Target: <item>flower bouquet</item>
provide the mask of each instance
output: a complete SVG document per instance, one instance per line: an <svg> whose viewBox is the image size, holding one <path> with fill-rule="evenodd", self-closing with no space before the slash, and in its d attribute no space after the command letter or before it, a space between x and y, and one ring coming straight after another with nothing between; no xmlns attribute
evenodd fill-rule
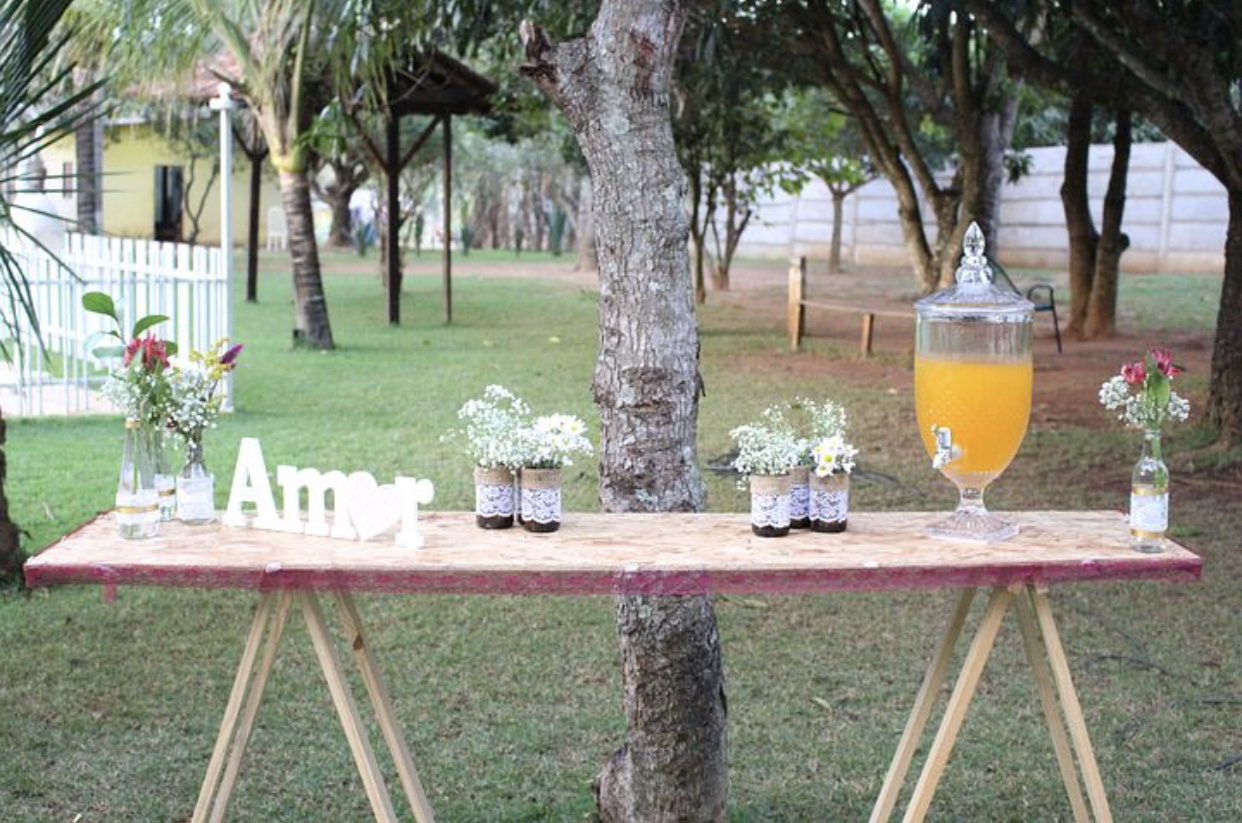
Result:
<svg viewBox="0 0 1242 823"><path fill-rule="evenodd" d="M749 482L751 494L751 524L753 533L762 537L779 537L789 534L791 518L791 470L798 465L803 448L781 407L770 407L764 410L761 420L734 428L730 433L737 445L738 453L732 464L743 477L743 482Z"/></svg>
<svg viewBox="0 0 1242 823"><path fill-rule="evenodd" d="M203 436L207 430L216 427L223 399L219 389L224 377L236 367L237 358L244 347L240 344L230 345L222 339L207 353L192 351L186 361L177 363L169 379L166 412L168 430L179 438L184 446L185 464L176 479L177 516L183 523L203 524L215 521L214 500L214 476L207 470L203 455Z"/></svg>
<svg viewBox="0 0 1242 823"><path fill-rule="evenodd" d="M803 411L809 422L810 436L801 441L802 449L800 462L809 468L809 486L808 517L811 530L823 532L839 532L845 530L848 518L849 483L858 450L847 440L848 428L848 416L843 406L830 400L821 401L799 400L794 406Z"/></svg>
<svg viewBox="0 0 1242 823"><path fill-rule="evenodd" d="M559 528L562 517L561 468L572 465L574 455L590 455L593 451L592 445L586 436L586 426L579 418L564 414L552 414L537 418L518 432L518 448L521 455L520 498L522 526L530 532L552 532Z"/></svg>
<svg viewBox="0 0 1242 823"><path fill-rule="evenodd" d="M1169 474L1162 456L1161 438L1162 427L1166 421L1185 421L1189 415L1189 402L1172 390L1172 380L1184 370L1175 364L1169 350L1152 347L1145 353L1143 359L1122 365L1120 372L1101 384L1099 399L1106 410L1117 412L1118 419L1129 427L1142 430L1144 439L1140 459L1133 469L1130 503L1131 548L1146 553L1157 553L1163 550L1164 535L1168 526L1169 492Z"/></svg>
<svg viewBox="0 0 1242 823"><path fill-rule="evenodd" d="M111 372L103 386L102 393L126 418L126 432L115 503L115 514L122 537L138 539L158 536L160 520L171 518L173 482L164 451L163 436L169 384L170 355L176 354L176 343L156 338L149 330L168 319L163 315L148 315L137 320L127 336L113 300L102 292L87 292L82 299L83 309L112 319L113 328L98 333L88 340L88 347L98 337L113 337L117 343L92 347L92 353L99 359L121 359L121 365Z"/></svg>
<svg viewBox="0 0 1242 823"><path fill-rule="evenodd" d="M443 440L465 440L467 453L475 466L474 475L476 503L475 510L477 526L486 529L507 528L513 526L515 509L515 471L521 467L522 457L519 436L530 420L530 409L523 400L505 387L493 384L486 387L481 397L468 400L457 412L464 428L448 431Z"/></svg>

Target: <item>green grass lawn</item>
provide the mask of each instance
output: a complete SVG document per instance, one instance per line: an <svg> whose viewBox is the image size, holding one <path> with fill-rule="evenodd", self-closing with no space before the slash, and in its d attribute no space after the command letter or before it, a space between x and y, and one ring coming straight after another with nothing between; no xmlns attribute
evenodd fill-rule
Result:
<svg viewBox="0 0 1242 823"><path fill-rule="evenodd" d="M462 401L498 381L522 394L538 410L577 413L598 429L589 389L595 355L596 303L592 291L539 280L472 277L470 260L457 259L453 326L441 325L437 277L409 277L400 329L385 325L383 296L373 275L337 275L326 279L338 353L291 352L288 276L266 256L260 304L240 306L236 334L247 345L237 377L237 411L208 436L206 452L223 506L239 437L260 437L268 463L371 471L382 483L398 471L434 479L437 509L470 506L470 469L455 446L440 442ZM122 589L115 603L104 603L97 588L68 587L0 598L0 809L2 821L183 821L192 811L251 613L253 595L222 591ZM359 600L438 820L450 823L590 820L590 780L623 736L623 721L610 599L372 596ZM1242 821L1242 599L1237 590L1242 515L1213 492L1220 480L1193 470L1191 454L1201 435L1189 429L1170 437L1178 534L1207 558L1207 572L1198 585L1118 584L1058 588L1053 599L1116 819L1134 823ZM730 711L731 820L738 823L865 820L953 597L949 591L809 597L718 598ZM954 494L928 466L916 439L909 390L838 377L837 365L852 356L813 339L802 354L786 354L782 328L723 302L700 312L706 395L700 416L700 459L706 464L730 450L728 430L777 398L830 395L849 406L863 453L851 503L856 510L950 508ZM371 815L304 631L293 621L281 650L229 821L365 821ZM933 821L1069 821L1071 817L1014 627L1005 627L934 805ZM9 494L32 547L46 544L112 502L122 431L118 417L9 422ZM1034 428L1014 466L988 496L1000 508L1122 508L1137 445L1131 435L1063 426ZM588 461L567 477L567 510L595 508L597 468ZM706 471L711 510L742 511L746 500L729 477ZM1146 313L1177 296L1144 279ZM1209 328L1214 316L1186 299L1187 328Z"/></svg>

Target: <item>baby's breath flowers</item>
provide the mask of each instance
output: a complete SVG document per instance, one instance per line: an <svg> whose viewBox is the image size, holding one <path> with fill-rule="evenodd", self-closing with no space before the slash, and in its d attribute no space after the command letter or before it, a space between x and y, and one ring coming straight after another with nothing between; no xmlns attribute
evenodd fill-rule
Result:
<svg viewBox="0 0 1242 823"><path fill-rule="evenodd" d="M1143 359L1122 365L1120 372L1101 384L1099 400L1106 410L1118 412L1118 419L1132 427L1147 429L1159 429L1166 420L1185 421L1189 414L1189 402L1171 389L1172 379L1184 370L1175 364L1169 350L1152 347L1146 352Z"/></svg>
<svg viewBox="0 0 1242 823"><path fill-rule="evenodd" d="M192 351L186 361L176 364L168 379L169 388L165 409L168 429L180 438L188 446L201 446L204 432L217 424L223 398L217 390L225 375L235 367L237 358L243 348L241 344L229 345L227 340L220 340L207 353Z"/></svg>
<svg viewBox="0 0 1242 823"><path fill-rule="evenodd" d="M583 421L571 415L555 414L533 418L529 406L517 394L502 386L493 384L486 387L481 397L468 400L458 411L458 418L464 427L448 431L441 440L465 440L468 454L479 468L558 468L571 465L574 455L590 455L593 451Z"/></svg>
<svg viewBox="0 0 1242 823"><path fill-rule="evenodd" d="M467 451L475 465L484 468L520 468L522 456L518 436L530 419L530 409L521 398L503 386L493 384L486 387L481 397L468 400L458 411L458 417L464 428L451 430L442 439L446 440L465 439Z"/></svg>
<svg viewBox="0 0 1242 823"><path fill-rule="evenodd" d="M803 446L786 417L781 407L768 407L762 414L762 420L736 427L729 433L738 446L738 454L733 463L734 468L743 476L742 481L751 476L778 476L788 472L799 463L803 450Z"/></svg>

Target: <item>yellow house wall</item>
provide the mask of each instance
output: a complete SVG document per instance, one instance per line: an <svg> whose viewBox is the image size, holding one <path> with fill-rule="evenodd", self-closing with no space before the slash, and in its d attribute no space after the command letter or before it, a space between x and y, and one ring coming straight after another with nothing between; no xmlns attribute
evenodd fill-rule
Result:
<svg viewBox="0 0 1242 823"><path fill-rule="evenodd" d="M154 231L154 170L157 165L179 165L183 167L183 183L190 183L190 161L181 157L146 124L108 126L104 152L103 232L115 236L151 238ZM249 162L235 145L232 202L234 244L241 245L246 242L249 201ZM198 244L218 244L220 237L220 182L218 178L212 186L201 214ZM279 190L270 167L266 165L260 195L259 244L266 243L266 215L269 207L280 206ZM60 174L64 163L75 162L74 136L70 135L44 151L44 160L50 175ZM187 198L196 204L210 173L213 158L200 158L195 164L194 184ZM62 205L65 216L72 217L73 202L66 199ZM188 219L182 218L182 235L188 237L191 227Z"/></svg>

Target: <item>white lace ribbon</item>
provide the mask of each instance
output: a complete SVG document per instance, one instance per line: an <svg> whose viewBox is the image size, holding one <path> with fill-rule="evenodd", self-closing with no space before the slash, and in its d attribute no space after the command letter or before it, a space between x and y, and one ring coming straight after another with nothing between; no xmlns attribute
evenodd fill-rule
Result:
<svg viewBox="0 0 1242 823"><path fill-rule="evenodd" d="M511 517L514 513L514 490L512 484L495 485L491 484L476 484L476 513L482 517Z"/></svg>
<svg viewBox="0 0 1242 823"><path fill-rule="evenodd" d="M751 522L754 527L788 528L790 521L790 494L784 494L772 495L751 493Z"/></svg>
<svg viewBox="0 0 1242 823"><path fill-rule="evenodd" d="M561 488L534 488L523 485L521 495L521 508L523 520L541 524L545 524L562 521Z"/></svg>

